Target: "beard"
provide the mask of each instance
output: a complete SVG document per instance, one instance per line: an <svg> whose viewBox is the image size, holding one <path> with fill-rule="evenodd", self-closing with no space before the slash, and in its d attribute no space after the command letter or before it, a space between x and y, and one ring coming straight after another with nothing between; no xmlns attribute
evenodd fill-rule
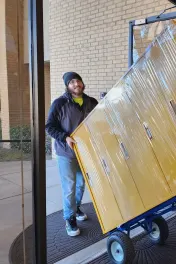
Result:
<svg viewBox="0 0 176 264"><path fill-rule="evenodd" d="M78 96L76 97L82 96L84 91L85 87L81 87L79 86L73 89L67 88L68 92L72 94L74 96Z"/></svg>

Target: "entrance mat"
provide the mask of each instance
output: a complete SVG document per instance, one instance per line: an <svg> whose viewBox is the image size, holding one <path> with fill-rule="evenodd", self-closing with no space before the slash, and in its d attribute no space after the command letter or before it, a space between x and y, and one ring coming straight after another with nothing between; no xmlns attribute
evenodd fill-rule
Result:
<svg viewBox="0 0 176 264"><path fill-rule="evenodd" d="M81 233L80 236L74 237L69 237L66 232L65 227L65 221L63 220L62 211L59 211L48 216L47 217L47 263L52 264L73 254L101 240L106 237L103 235L94 209L92 203L88 203L81 206L82 210L88 215L88 220L82 222L78 222L78 225L80 228ZM15 240L11 246L9 254L9 260L10 264L24 264L23 249L23 234L21 233ZM26 264L33 264L32 260L32 256L33 238L32 240L33 232L32 233L33 227L29 226L25 231L26 259Z"/></svg>
<svg viewBox="0 0 176 264"><path fill-rule="evenodd" d="M144 233L134 238L133 241L136 253L136 256L134 261L133 264L176 264L176 217L172 217L174 218L168 220L169 232L169 237L167 240L165 245L163 246L154 245L151 241L148 236L144 234ZM107 252L99 257L88 263L89 264L112 264L107 254Z"/></svg>

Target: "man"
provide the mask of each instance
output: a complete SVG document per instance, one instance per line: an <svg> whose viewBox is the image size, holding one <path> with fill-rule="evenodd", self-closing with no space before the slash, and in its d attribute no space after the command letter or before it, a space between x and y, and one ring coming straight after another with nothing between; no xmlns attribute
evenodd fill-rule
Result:
<svg viewBox="0 0 176 264"><path fill-rule="evenodd" d="M85 187L84 179L74 152L73 150L73 146L76 142L70 137L71 134L85 118L93 109L97 104L97 100L89 96L84 93L85 86L82 79L80 75L74 72L68 72L63 75L63 79L66 87L66 92L60 97L54 101L50 109L48 119L46 125L46 130L49 135L55 139L55 147L61 181L63 201L63 215L66 222L66 230L69 236L76 236L80 234L80 230L77 226L77 221L83 221L87 219L87 216L80 209L80 207Z"/></svg>

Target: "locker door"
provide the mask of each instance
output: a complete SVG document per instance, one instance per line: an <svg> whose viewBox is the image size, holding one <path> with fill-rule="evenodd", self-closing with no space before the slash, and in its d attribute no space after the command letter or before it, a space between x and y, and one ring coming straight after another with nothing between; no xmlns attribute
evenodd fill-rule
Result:
<svg viewBox="0 0 176 264"><path fill-rule="evenodd" d="M121 145L121 149L127 164L130 170L143 202L144 206L148 209L170 198L171 197L171 193L165 178L161 169L157 161L143 129L143 128L138 120L127 95L123 92L124 86L122 81L117 88L114 88L108 93L107 98L108 111L110 112L116 126L116 130L122 140Z"/></svg>
<svg viewBox="0 0 176 264"><path fill-rule="evenodd" d="M176 116L174 112L174 102L171 90L171 86L167 86L165 81L163 81L163 78L165 78L164 71L161 79L160 72L164 68L167 63L160 63L166 60L161 55L162 53L157 44L156 42L151 48L149 54L150 52L150 55L143 65L144 68L145 66L145 75L142 77L146 79L145 83L146 87L147 87L146 92L150 94L151 95L149 95L152 100L153 97L153 102L159 105L160 108L163 114L162 118L168 122L168 126L170 123L170 127L168 130L168 136L171 138L176 136ZM174 86L175 92L175 97L176 95L176 90ZM176 79L176 75L174 72L175 76L175 81Z"/></svg>
<svg viewBox="0 0 176 264"><path fill-rule="evenodd" d="M85 179L92 197L93 203L103 231L105 233L115 228L119 225L123 223L123 219L120 212L114 196L108 179L105 174L98 156L94 148L94 144L90 136L89 132L84 124L80 124L82 125L77 129L73 135L73 137L77 142L76 147L76 151L79 162L82 169L83 173Z"/></svg>
<svg viewBox="0 0 176 264"><path fill-rule="evenodd" d="M176 101L176 71L175 73L176 65L176 59L175 61L176 55L176 27L175 27L171 30L167 30L160 36L158 38L155 45L156 48L160 49L160 52L158 58L154 58L156 72L161 83L162 88L167 101L172 100Z"/></svg>
<svg viewBox="0 0 176 264"><path fill-rule="evenodd" d="M166 68L168 64L162 52L157 43L155 43L149 52L150 53L143 67L145 67L145 75L143 75L143 77L145 76L146 81L145 81L147 88L152 95L152 96L156 98L157 102L162 105L165 110L165 118L169 120L173 126L174 131L175 130L176 124L176 108L174 107L175 103L176 93L176 75L174 71L170 72L171 76L167 76L167 72ZM167 63L162 63L165 62ZM175 86L174 84L175 81Z"/></svg>
<svg viewBox="0 0 176 264"><path fill-rule="evenodd" d="M135 111L139 118L141 123L146 131L146 134L164 174L169 185L173 193L176 194L176 132L174 120L172 119L168 109L167 105L160 86L155 80L155 84L151 81L157 78L153 75L154 70L150 69L150 75L147 73L148 69L149 63L142 59L133 69L126 79L126 84L128 84L126 88L129 97Z"/></svg>
<svg viewBox="0 0 176 264"><path fill-rule="evenodd" d="M105 110L105 105L103 100L96 108L92 115L86 120L86 124L90 132L92 140L94 144L95 149L101 161L104 171L109 182L119 207L124 221L127 221L143 213L145 209L140 196L134 182L131 174L120 149L120 139L114 134L113 130L113 123L109 114Z"/></svg>
<svg viewBox="0 0 176 264"><path fill-rule="evenodd" d="M162 96L165 100L164 103L168 111L169 116L170 117L175 126L176 122L176 71L175 73L176 63L175 59L176 55L176 43L174 39L173 40L167 30L162 36L157 39L154 44L148 52L147 56L146 65L146 71L150 74L149 78L153 83L152 89L160 90L160 95L162 92ZM168 35L169 34L170 38L168 41Z"/></svg>

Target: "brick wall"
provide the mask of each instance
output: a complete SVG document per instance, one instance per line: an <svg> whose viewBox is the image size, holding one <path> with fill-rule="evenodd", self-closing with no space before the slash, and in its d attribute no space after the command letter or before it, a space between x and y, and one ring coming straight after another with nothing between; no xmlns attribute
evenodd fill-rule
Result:
<svg viewBox="0 0 176 264"><path fill-rule="evenodd" d="M128 53L128 26L129 20L148 17L149 16L158 14L164 9L170 5L167 0L146 0L145 2L141 0L88 0L84 1L80 0L67 0L63 1L59 0L50 0L50 6L49 30L50 34L50 59L51 81L51 100L60 95L64 90L62 79L62 72L73 70L77 71L81 74L86 85L86 91L89 95L94 96L98 99L100 92L107 91L111 88L124 73L127 69Z"/></svg>
<svg viewBox="0 0 176 264"><path fill-rule="evenodd" d="M0 78L1 84L3 84L0 88L0 110L2 122L2 133L3 139L9 139L10 135L9 134L10 128L21 125L30 125L30 99L29 76L29 64L24 62L24 40L24 0L19 1L13 0L2 0L1 7L1 25L0 32L1 40L0 51L2 55L0 66ZM45 96L46 116L48 115L48 111L50 104L51 100L50 93L50 67L49 62L47 62L44 69L45 71Z"/></svg>
<svg viewBox="0 0 176 264"><path fill-rule="evenodd" d="M50 66L49 62L46 62L44 66L45 82L45 115L46 119L45 117L46 120L48 116L48 112L51 104L51 98L50 83Z"/></svg>
<svg viewBox="0 0 176 264"><path fill-rule="evenodd" d="M23 1L6 0L6 43L7 65L8 87L8 93L9 113L9 126L11 127L16 126L21 124L21 122L24 124L30 124L30 98L28 85L25 83L28 82L28 77L26 76L28 73L28 68L24 63L24 58L23 53L24 55L23 30L23 12L24 14L23 5ZM21 108L22 110L22 116L20 116Z"/></svg>

